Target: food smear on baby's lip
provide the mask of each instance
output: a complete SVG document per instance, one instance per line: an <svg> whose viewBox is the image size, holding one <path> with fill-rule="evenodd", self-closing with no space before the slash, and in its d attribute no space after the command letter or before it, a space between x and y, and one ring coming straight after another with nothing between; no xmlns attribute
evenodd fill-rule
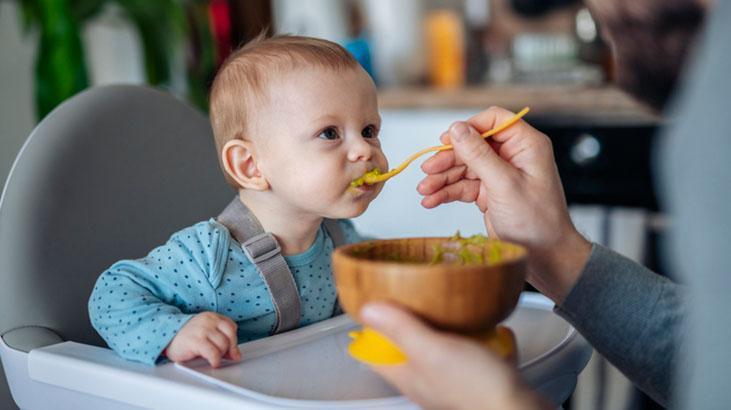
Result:
<svg viewBox="0 0 731 410"><path fill-rule="evenodd" d="M377 168L375 168L372 170L367 172L360 177L356 179L351 182L350 186L354 188L361 186L365 184L374 184L379 182L378 177L384 174Z"/></svg>

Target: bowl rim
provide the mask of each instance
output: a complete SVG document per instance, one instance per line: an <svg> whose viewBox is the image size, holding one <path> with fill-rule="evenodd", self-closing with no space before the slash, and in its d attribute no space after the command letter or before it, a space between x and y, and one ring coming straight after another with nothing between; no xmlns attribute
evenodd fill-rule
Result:
<svg viewBox="0 0 731 410"><path fill-rule="evenodd" d="M387 242L398 242L411 239L434 240L448 240L452 238L451 236L439 237L412 237L381 239L372 239L348 244L337 247L333 253L333 261L336 257L346 259L355 262L367 264L376 267L393 267L397 266L413 268L418 266L423 270L443 270L445 266L449 266L450 270L464 272L504 266L508 266L524 262L527 258L528 252L525 246L509 241L492 238L486 239L490 242L499 242L516 247L517 254L509 259L492 264L471 264L467 265L455 264L431 264L422 262L377 260L373 259L361 258L349 254L348 251L357 246L363 246L364 244L376 242L382 243Z"/></svg>

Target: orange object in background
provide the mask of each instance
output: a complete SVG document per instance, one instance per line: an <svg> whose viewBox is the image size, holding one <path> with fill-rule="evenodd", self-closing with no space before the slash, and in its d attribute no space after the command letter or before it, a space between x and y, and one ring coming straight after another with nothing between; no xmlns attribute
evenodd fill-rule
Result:
<svg viewBox="0 0 731 410"><path fill-rule="evenodd" d="M465 83L465 46L464 27L460 16L456 11L441 9L429 12L425 19L425 31L428 73L430 85L442 88L455 88L462 87Z"/></svg>

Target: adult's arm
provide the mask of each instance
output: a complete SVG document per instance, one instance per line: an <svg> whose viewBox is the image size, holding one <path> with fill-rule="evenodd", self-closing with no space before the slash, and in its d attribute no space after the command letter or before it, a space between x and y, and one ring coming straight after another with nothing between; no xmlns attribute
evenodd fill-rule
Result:
<svg viewBox="0 0 731 410"><path fill-rule="evenodd" d="M477 134L500 123L512 114L493 107L463 123L454 124L442 140L454 144L454 151L443 152L430 159L422 167L428 175L418 188L425 197L422 205L429 207L456 200L475 203L484 214L486 227L492 236L520 243L529 249L529 282L557 304L559 312L577 327L594 346L641 388L661 403L666 404L671 390L677 335L685 314L684 291L676 285L628 259L597 245L592 245L580 236L570 221L549 139L523 121L495 136L486 144Z"/></svg>
<svg viewBox="0 0 731 410"><path fill-rule="evenodd" d="M634 384L663 406L667 406L673 391L673 384L683 324L687 315L687 289L653 272L641 265L598 244L594 244L588 261L576 284L562 303L555 310L581 332L598 352L624 373Z"/></svg>

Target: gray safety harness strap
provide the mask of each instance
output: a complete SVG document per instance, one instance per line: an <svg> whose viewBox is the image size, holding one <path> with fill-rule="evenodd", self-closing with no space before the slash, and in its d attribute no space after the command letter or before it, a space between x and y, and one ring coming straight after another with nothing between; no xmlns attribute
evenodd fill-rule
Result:
<svg viewBox="0 0 731 410"><path fill-rule="evenodd" d="M300 320L300 303L299 296L294 279L281 253L281 249L278 243L271 233L265 232L263 228L252 212L236 197L223 211L216 220L228 228L230 233L239 241L245 254L249 260L257 269L271 294L277 320L273 333L279 333L296 328Z"/></svg>
<svg viewBox="0 0 731 410"><path fill-rule="evenodd" d="M229 231L241 245L244 253L260 274L271 296L277 318L276 324L272 333L279 333L296 328L300 322L301 314L300 299L294 278L281 252L281 248L272 234L265 231L253 213L236 197L222 212L217 218L218 222L227 227ZM334 220L326 219L323 223L333 242L334 248L346 242L340 225ZM333 315L342 313L337 299Z"/></svg>

